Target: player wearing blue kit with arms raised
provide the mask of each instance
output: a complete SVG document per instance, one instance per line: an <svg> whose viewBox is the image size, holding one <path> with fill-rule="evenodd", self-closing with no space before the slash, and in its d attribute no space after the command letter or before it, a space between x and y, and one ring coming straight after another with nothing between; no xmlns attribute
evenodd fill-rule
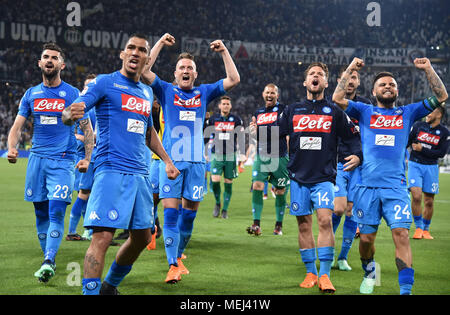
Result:
<svg viewBox="0 0 450 315"><path fill-rule="evenodd" d="M131 270L133 264L151 239L151 229L154 224L152 195L148 164L145 158L147 129L150 129L150 149L161 157L165 164L168 178L175 178L179 174L163 147L152 124L151 109L153 94L150 88L139 81L143 70L150 58L150 49L149 44L144 35L135 34L131 36L120 54L123 68L110 74L100 75L88 85L88 89L64 112L64 123L71 124L84 115L84 112L96 107L98 147L95 162L95 179L87 207L84 226L94 230L91 243L86 253L84 264L83 294L117 294L117 287ZM106 277L100 287L105 255L114 235L115 229L128 229L131 235L120 248Z"/></svg>
<svg viewBox="0 0 450 315"><path fill-rule="evenodd" d="M306 267L306 276L300 287L311 288L318 284L320 291L333 294L336 290L330 280L330 273L331 265L334 255L334 234L332 228L332 218L336 173L338 141L349 146L350 152L344 169L349 171L357 167L362 159L358 136L353 124L347 115L339 108L324 98L324 91L328 86L328 68L325 64L317 62L309 65L305 72L305 79L303 83L307 91L307 98L297 103L292 104L285 108L280 119L280 136L289 136L289 162L287 167L291 181L290 214L296 216L299 233L298 241L301 257ZM316 245L312 229L312 214L316 211L319 230L317 241L317 257L316 255ZM320 269L317 273L316 262L318 257L320 264Z"/></svg>
<svg viewBox="0 0 450 315"><path fill-rule="evenodd" d="M374 244L379 224L383 216L391 230L396 252L396 263L400 288L400 294L410 294L414 281L414 271L412 267L412 256L408 233L412 220L410 205L405 174L405 153L409 132L414 122L431 112L447 99L448 95L444 85L435 72L428 58L416 58L413 65L424 71L435 95L422 101L404 106L395 106L398 95L397 82L392 74L388 72L381 72L374 77L372 94L377 100L376 106L347 100L345 96L345 88L350 74L354 71L359 71L364 65L363 59L355 58L344 73L333 95L333 101L346 111L349 115L358 119L360 128L364 159L361 169L361 183L355 195L354 202L355 218L359 225L361 238L359 247L363 269L365 273L359 292L367 294L372 293L376 281L375 277L376 273L374 258L375 249Z"/></svg>
<svg viewBox="0 0 450 315"><path fill-rule="evenodd" d="M443 157L447 154L450 144L450 133L448 129L440 123L445 111L445 107L439 107L431 113L427 115L425 121L419 121L414 124L409 136L408 146L411 150L408 165L408 179L412 200L411 205L416 228L413 239L433 239L429 231L434 208L434 196L439 193L439 170L438 159ZM424 209L422 218L422 192L424 196Z"/></svg>
<svg viewBox="0 0 450 315"><path fill-rule="evenodd" d="M32 114L34 128L33 132L32 147L28 162L25 184L25 200L33 203L35 208L37 232L41 248L44 254L44 261L41 267L34 275L42 282L47 282L55 273L55 258L64 234L64 218L67 205L71 203L72 192L74 183L74 175L76 155L76 141L74 127L65 126L61 120L63 110L73 102L79 95L79 90L61 80L60 73L65 67L63 52L60 47L53 43L45 43L38 65L42 73L43 82L27 90L19 105L19 111L8 137L8 159L10 163L15 163L19 153L16 148L20 136L20 132L28 117ZM93 134L90 121L84 117L80 122L80 126L85 134L86 153L85 158L79 161L76 166L80 172L86 172L90 161L93 145Z"/></svg>
<svg viewBox="0 0 450 315"><path fill-rule="evenodd" d="M164 173L160 171L160 196L164 209L164 220L163 233L169 269L165 282L170 283L175 283L181 279L181 274L189 272L181 261L182 254L191 236L194 222L200 202L203 198L204 180L205 169L203 127L207 106L212 100L224 94L240 82L239 74L228 50L220 39L212 42L209 46L213 51L221 54L227 77L212 84L203 84L199 86L193 86L198 74L193 56L185 52L179 55L174 73L175 84L163 81L151 70L152 65L164 46L172 46L175 42L175 38L166 32L152 48L150 67L143 75L146 83L150 84L162 107L165 120L165 128L163 136L163 144L177 167L181 171L181 175L175 180L168 178ZM181 212L179 209L181 199Z"/></svg>

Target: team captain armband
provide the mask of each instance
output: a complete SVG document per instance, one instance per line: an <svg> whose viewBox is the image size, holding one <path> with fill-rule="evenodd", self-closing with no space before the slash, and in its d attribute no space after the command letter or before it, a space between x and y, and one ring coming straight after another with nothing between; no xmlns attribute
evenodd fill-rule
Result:
<svg viewBox="0 0 450 315"><path fill-rule="evenodd" d="M437 108L443 105L441 105L441 104L436 97L437 96L432 96L425 99L424 102L425 107L426 107L431 111L432 111Z"/></svg>

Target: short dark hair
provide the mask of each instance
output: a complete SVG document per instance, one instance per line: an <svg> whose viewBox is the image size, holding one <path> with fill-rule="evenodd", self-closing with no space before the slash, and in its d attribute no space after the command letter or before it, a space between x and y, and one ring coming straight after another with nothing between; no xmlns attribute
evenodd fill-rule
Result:
<svg viewBox="0 0 450 315"><path fill-rule="evenodd" d="M194 56L191 54L187 52L184 52L180 53L177 59L177 62L182 59L188 59L194 61Z"/></svg>
<svg viewBox="0 0 450 315"><path fill-rule="evenodd" d="M231 103L231 98L229 96L225 95L224 95L220 97L220 99L219 103L223 100L229 100Z"/></svg>
<svg viewBox="0 0 450 315"><path fill-rule="evenodd" d="M147 41L148 41L148 39L146 35L142 33L134 33L130 35L129 38L131 38L135 37L143 39Z"/></svg>
<svg viewBox="0 0 450 315"><path fill-rule="evenodd" d="M65 56L63 51L62 48L55 43L53 42L46 42L48 43L44 43L42 47L42 52L46 50L50 50L57 51L59 52L63 60L64 58L65 60Z"/></svg>
<svg viewBox="0 0 450 315"><path fill-rule="evenodd" d="M87 75L85 79L86 80L90 80L95 79L97 75L92 73L91 73Z"/></svg>
<svg viewBox="0 0 450 315"><path fill-rule="evenodd" d="M378 73L377 73L373 80L372 85L372 87L374 87L376 82L379 81L377 80L383 77L387 77L385 76L392 77L394 80L395 78L393 74L393 73L385 71L383 71Z"/></svg>
<svg viewBox="0 0 450 315"><path fill-rule="evenodd" d="M307 76L309 71L311 68L316 66L322 68L324 71L327 78L328 80L329 76L329 72L328 68L326 64L321 62L312 62L304 72L304 78L306 79Z"/></svg>

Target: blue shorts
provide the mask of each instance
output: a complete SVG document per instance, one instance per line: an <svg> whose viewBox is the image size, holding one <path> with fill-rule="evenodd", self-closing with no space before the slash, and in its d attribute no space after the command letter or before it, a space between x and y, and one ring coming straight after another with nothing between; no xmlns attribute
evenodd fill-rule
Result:
<svg viewBox="0 0 450 315"><path fill-rule="evenodd" d="M29 155L26 175L24 200L32 202L40 202L48 200L57 200L64 201L70 204L72 199L72 194L75 176L75 161L71 160L59 160L41 157L32 153Z"/></svg>
<svg viewBox="0 0 450 315"><path fill-rule="evenodd" d="M290 211L290 215L301 216L314 214L313 213L315 209L327 208L334 211L334 185L330 182L325 182L314 184L300 184L294 180L291 180L290 198L291 202Z"/></svg>
<svg viewBox="0 0 450 315"><path fill-rule="evenodd" d="M91 162L86 173L80 173L81 174L79 182L78 187L76 185L77 190L82 190L80 189L87 190L92 190L93 183L94 179L94 162L91 161ZM79 173L78 170L75 171Z"/></svg>
<svg viewBox="0 0 450 315"><path fill-rule="evenodd" d="M353 217L358 224L377 226L381 223L381 218L383 218L391 229L398 228L409 228L412 222L412 218L409 194L407 188L380 188L374 187L358 186L355 196L353 211Z"/></svg>
<svg viewBox="0 0 450 315"><path fill-rule="evenodd" d="M159 170L160 164L166 165L165 164L163 161L162 163L160 159L152 159L150 167L150 178L152 189L152 193L155 194L159 194Z"/></svg>
<svg viewBox="0 0 450 315"><path fill-rule="evenodd" d="M159 181L160 185L159 190L159 199L170 198L175 198L179 199L184 198L193 201L203 201L203 196L205 177L205 163L199 162L185 162L175 161L174 164L180 172L180 174L175 180L169 180L165 171L164 163L161 163L159 171Z"/></svg>
<svg viewBox="0 0 450 315"><path fill-rule="evenodd" d="M153 228L154 223L153 198L149 176L138 174L126 174L117 172L105 171L96 172L94 182L87 206L84 223L84 227L88 228L99 227L105 227L117 229L127 229L132 230Z"/></svg>
<svg viewBox="0 0 450 315"><path fill-rule="evenodd" d="M354 198L355 191L357 186L360 182L360 168L358 167L354 170L349 172L343 170L343 164L339 162L337 165L337 172L335 190L335 197L347 197L347 202L353 202Z"/></svg>
<svg viewBox="0 0 450 315"><path fill-rule="evenodd" d="M439 194L439 168L438 164L428 165L418 163L410 161L408 163L408 181L409 185L408 188L414 187L418 187L422 188L422 191L427 193L434 194Z"/></svg>

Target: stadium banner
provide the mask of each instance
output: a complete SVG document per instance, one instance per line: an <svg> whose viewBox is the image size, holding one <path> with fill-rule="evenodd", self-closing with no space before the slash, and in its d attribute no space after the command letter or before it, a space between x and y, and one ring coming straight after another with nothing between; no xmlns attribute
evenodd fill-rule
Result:
<svg viewBox="0 0 450 315"><path fill-rule="evenodd" d="M354 57L363 58L367 66L403 67L414 66L412 62L416 57L421 57L425 56L425 48L358 48L314 47L310 47L295 45L288 45L268 43L257 43L232 40L234 41L223 40L235 60L251 60L275 62L294 63L301 62L307 64L314 62L323 62L327 64L338 65L348 65ZM200 38L186 37L182 37L182 51L186 51L196 56L205 57L221 57L210 50L209 45L213 40Z"/></svg>
<svg viewBox="0 0 450 315"><path fill-rule="evenodd" d="M24 42L48 42L52 41L64 46L63 43L67 45L100 48L122 49L128 40L129 34L122 32L114 32L103 30L97 30L80 27L57 26L49 25L44 25L25 23L0 21L0 43L3 42L19 41ZM152 47L161 36L154 36L150 34L146 34ZM6 47L2 43L2 47Z"/></svg>

